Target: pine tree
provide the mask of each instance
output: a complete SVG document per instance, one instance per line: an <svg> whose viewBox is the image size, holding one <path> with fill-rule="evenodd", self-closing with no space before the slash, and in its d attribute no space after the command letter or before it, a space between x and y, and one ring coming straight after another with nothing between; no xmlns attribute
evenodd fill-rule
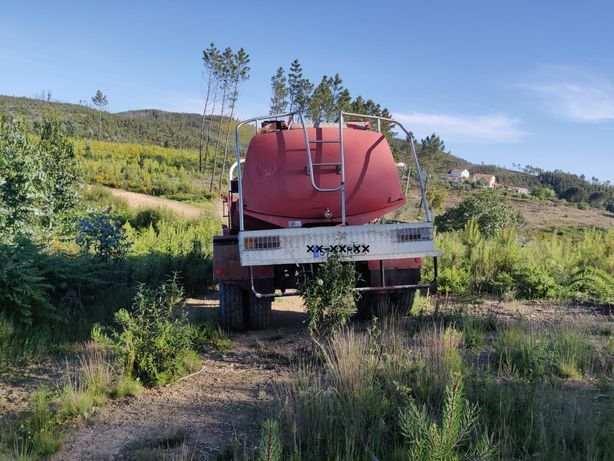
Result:
<svg viewBox="0 0 614 461"><path fill-rule="evenodd" d="M287 98L289 94L283 67L280 66L277 70L275 75L271 79L272 94L269 114L274 114L283 113L286 109L288 105Z"/></svg>
<svg viewBox="0 0 614 461"><path fill-rule="evenodd" d="M313 84L308 79L303 77L302 68L297 58L291 64L290 71L288 75L288 81L290 101L290 111L298 110L302 113L306 113L309 107L310 99L313 88Z"/></svg>
<svg viewBox="0 0 614 461"><path fill-rule="evenodd" d="M221 107L218 127L215 145L214 149L213 172L210 179L210 192L213 188L213 186L216 169L221 137L222 134L224 113L226 108L228 92L233 84L233 80L237 72L237 66L236 57L231 48L227 47L222 55L221 73L222 93Z"/></svg>
<svg viewBox="0 0 614 461"><path fill-rule="evenodd" d="M106 96L98 89L96 93L91 99L92 101L99 111L99 138L102 138L102 113L106 108L108 104L108 100Z"/></svg>
<svg viewBox="0 0 614 461"><path fill-rule="evenodd" d="M248 79L250 75L250 68L248 65L250 61L249 56L242 47L235 56L235 64L234 69L235 73L232 77L233 81L233 90L230 97L231 103L231 110L227 128L226 138L225 142L223 162L219 177L218 186L218 190L221 189L222 177L226 167L232 122L239 93L238 90L240 84ZM212 181L215 176L215 172L216 162L214 162L214 171L212 177Z"/></svg>
<svg viewBox="0 0 614 461"><path fill-rule="evenodd" d="M207 87L202 119L199 141L199 172L203 171L202 153L203 143L203 137L205 125L207 110L211 92L211 89L215 75L216 68L215 63L218 58L219 52L212 42L209 47L203 51L203 55L202 58L204 66L203 76L207 74Z"/></svg>

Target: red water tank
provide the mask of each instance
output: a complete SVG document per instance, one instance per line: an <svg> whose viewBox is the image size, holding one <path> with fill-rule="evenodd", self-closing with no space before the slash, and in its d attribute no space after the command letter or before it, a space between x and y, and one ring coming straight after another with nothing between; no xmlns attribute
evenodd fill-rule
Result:
<svg viewBox="0 0 614 461"><path fill-rule="evenodd" d="M341 192L319 192L313 188L310 180L304 134L303 129L291 129L258 134L252 138L247 151L242 180L246 226L250 218L279 227L289 227L289 221L301 221L301 226L336 224L341 223ZM365 224L405 204L405 199L396 165L386 138L379 132L350 128L343 128L346 194L346 220L349 225ZM340 169L333 165L312 167L315 184L321 188L333 189L339 186L341 180ZM312 163L338 163L340 159L340 145L336 143L311 143ZM309 140L323 140L334 141L339 139L339 128L307 128Z"/></svg>

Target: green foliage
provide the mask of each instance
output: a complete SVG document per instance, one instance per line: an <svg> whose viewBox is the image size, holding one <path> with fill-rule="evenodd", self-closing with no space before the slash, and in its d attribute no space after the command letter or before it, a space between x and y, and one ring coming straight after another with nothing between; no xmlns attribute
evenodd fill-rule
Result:
<svg viewBox="0 0 614 461"><path fill-rule="evenodd" d="M34 222L37 210L43 195L37 183L37 179L42 167L35 144L28 138L22 125L2 117L0 121L0 239L5 239L10 235L20 232L27 231Z"/></svg>
<svg viewBox="0 0 614 461"><path fill-rule="evenodd" d="M0 266L0 310L6 313L17 322L27 325L32 325L34 321L41 322L56 319L56 310L50 301L50 294L53 287L44 276L43 269L36 262L34 258L40 255L40 249L25 239L15 244L0 245L0 258L3 262Z"/></svg>
<svg viewBox="0 0 614 461"><path fill-rule="evenodd" d="M428 205L432 211L438 212L444 209L447 202L448 197L448 193L446 188L442 187L429 186L426 192Z"/></svg>
<svg viewBox="0 0 614 461"><path fill-rule="evenodd" d="M505 328L497 340L495 347L498 365L499 369L507 373L538 380L544 377L546 370L546 341L543 336L535 332L527 331L523 325L519 325Z"/></svg>
<svg viewBox="0 0 614 461"><path fill-rule="evenodd" d="M447 294L463 295L468 292L489 293L507 298L542 299L576 299L602 304L614 303L614 295L611 288L614 284L611 274L614 269L614 231L603 232L589 229L562 235L555 233L543 233L530 238L520 237L511 229L503 229L492 237L486 237L480 231L475 221L470 221L462 231L436 235L436 245L443 253L440 266L438 285L440 291Z"/></svg>
<svg viewBox="0 0 614 461"><path fill-rule="evenodd" d="M546 186L542 187L536 187L531 190L531 196L535 197L541 200L551 200L555 198L556 198L556 194L554 190L549 187Z"/></svg>
<svg viewBox="0 0 614 461"><path fill-rule="evenodd" d="M433 422L430 418L426 407L419 408L412 399L407 409L400 414L400 424L403 435L409 443L408 459L419 461L486 460L495 458L496 451L486 434L467 447L464 443L471 438L473 432L477 430L478 410L476 406L472 406L464 397L464 391L462 377L458 374L453 381L446 387L441 423Z"/></svg>
<svg viewBox="0 0 614 461"><path fill-rule="evenodd" d="M119 328L111 333L110 339L118 359L126 374L139 380L148 386L162 385L185 374L193 368L194 358L190 331L186 324L186 315L184 309L184 294L175 277L155 290L140 286L136 295L130 312L122 308L114 317Z"/></svg>
<svg viewBox="0 0 614 461"><path fill-rule="evenodd" d="M126 257L131 245L127 238L127 234L118 216L112 213L111 208L105 210L97 211L92 210L85 216L79 219L78 232L76 239L77 244L81 247L81 251L85 253L91 253L105 261L121 261Z"/></svg>
<svg viewBox="0 0 614 461"><path fill-rule="evenodd" d="M268 419L264 421L261 429L258 456L258 461L282 461L282 447L281 443L279 422L272 419Z"/></svg>
<svg viewBox="0 0 614 461"><path fill-rule="evenodd" d="M586 300L603 304L614 302L614 276L601 268L590 266L581 266L572 272L567 290L570 295Z"/></svg>
<svg viewBox="0 0 614 461"><path fill-rule="evenodd" d="M518 227L522 224L523 220L520 214L509 205L503 201L501 197L494 191L486 189L475 192L464 198L456 207L448 209L445 213L435 218L435 224L440 231L446 232L463 229L471 219L475 220L481 232L488 236L492 236L505 227Z"/></svg>
<svg viewBox="0 0 614 461"><path fill-rule="evenodd" d="M36 140L28 136L24 126L3 116L0 120L0 242L20 233L44 233L38 228L43 227L45 237L50 238L49 233L61 225L77 206L79 199L78 189L80 178L73 146L64 133L58 121L45 119L37 126L39 134Z"/></svg>
<svg viewBox="0 0 614 461"><path fill-rule="evenodd" d="M337 330L343 326L356 311L355 296L353 289L356 285L358 275L353 264L343 263L337 255L330 255L324 264L320 264L314 277L304 273L299 288L304 301L306 310L310 317L309 327L312 332L321 329Z"/></svg>

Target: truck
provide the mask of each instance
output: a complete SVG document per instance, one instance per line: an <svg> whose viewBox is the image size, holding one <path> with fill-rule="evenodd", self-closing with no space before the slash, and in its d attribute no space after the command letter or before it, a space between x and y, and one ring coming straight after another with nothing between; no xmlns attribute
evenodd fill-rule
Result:
<svg viewBox="0 0 614 461"><path fill-rule="evenodd" d="M221 325L229 330L266 329L270 323L272 302L276 297L297 296L301 277L317 275L319 266L333 255L354 266L357 272L358 313L365 316L407 311L412 305L416 291L433 288L436 282L438 252L434 247L433 224L412 133L395 119L341 111L334 123L307 124L299 110L286 113L260 116L239 122L235 130L236 161L229 169L229 190L224 202L227 221L219 235L213 238L213 274L219 288L219 313ZM411 176L410 159L419 188L424 220L409 222L384 218L407 204ZM407 142L406 161L397 163L382 127L403 133ZM239 139L239 128L253 124L256 130L243 156ZM423 258L434 257L434 279L428 282L421 281Z"/></svg>

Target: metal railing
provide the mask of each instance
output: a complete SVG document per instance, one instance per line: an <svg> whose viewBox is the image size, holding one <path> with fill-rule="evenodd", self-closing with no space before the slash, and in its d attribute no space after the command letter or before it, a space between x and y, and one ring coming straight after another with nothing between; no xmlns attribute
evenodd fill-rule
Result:
<svg viewBox="0 0 614 461"><path fill-rule="evenodd" d="M426 221L431 223L432 219L426 196L426 191L415 148L413 136L401 123L391 118L340 111L337 120L339 127L339 140L309 140L307 131L302 113L297 111L286 113L265 115L252 118L239 122L235 130L236 163L235 164L237 173L239 200L239 221L240 231L244 231L244 218L242 176L241 156L239 138L239 129L244 125L254 122L256 126L256 135L258 131L257 122L263 120L269 120L289 117L288 130L294 125L294 117L297 116L301 125L305 142L310 180L313 188L321 192L333 192L340 191L341 197L341 211L342 225L346 225L345 180L343 133L343 128L345 116L373 119L377 121L377 131L381 133L381 122L385 122L399 127L405 134L410 147L405 164L409 165L409 154L413 156L415 167L424 208ZM321 142L340 143L340 163L329 162L320 164L314 164L311 155L310 143L323 143ZM330 165L340 165L341 182L337 188L320 188L315 182L313 171L313 166ZM408 168L406 179L406 191L410 180L410 169ZM230 177L232 181L232 172Z"/></svg>

